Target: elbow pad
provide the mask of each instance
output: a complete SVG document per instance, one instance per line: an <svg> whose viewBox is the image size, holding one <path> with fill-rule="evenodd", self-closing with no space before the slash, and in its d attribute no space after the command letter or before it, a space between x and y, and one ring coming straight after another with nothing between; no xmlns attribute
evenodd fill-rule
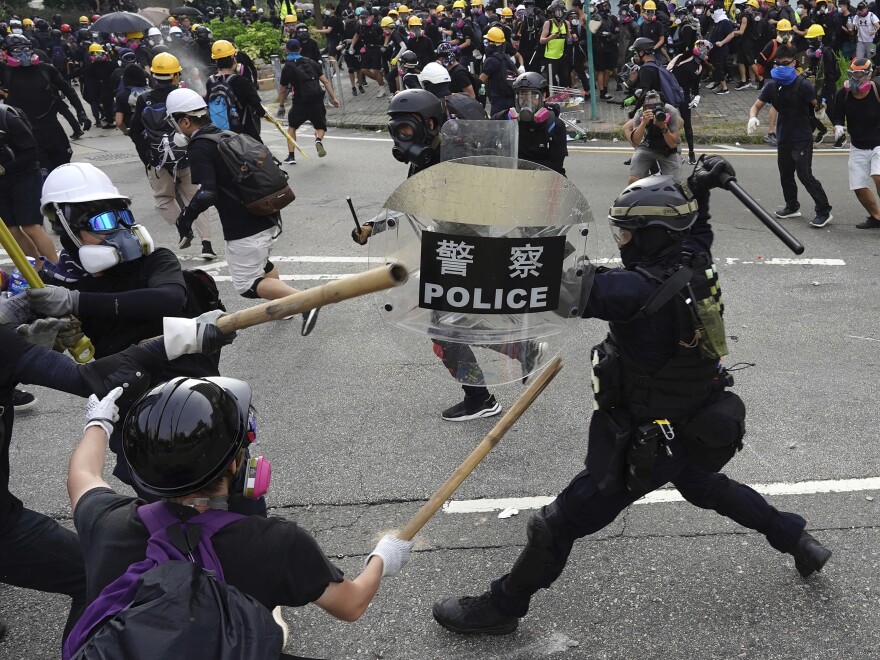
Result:
<svg viewBox="0 0 880 660"><path fill-rule="evenodd" d="M187 219L194 219L194 217L216 204L217 200L217 192L212 189L207 189L200 187L192 199L186 210L187 215Z"/></svg>

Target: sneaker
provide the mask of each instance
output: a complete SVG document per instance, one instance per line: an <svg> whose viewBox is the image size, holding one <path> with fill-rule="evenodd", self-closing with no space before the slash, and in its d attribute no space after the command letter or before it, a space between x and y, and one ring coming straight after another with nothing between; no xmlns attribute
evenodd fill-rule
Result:
<svg viewBox="0 0 880 660"><path fill-rule="evenodd" d="M115 129L116 127L115 122L108 122L110 121L106 122L102 125L101 126L102 129Z"/></svg>
<svg viewBox="0 0 880 660"><path fill-rule="evenodd" d="M513 633L518 627L518 618L506 615L499 611L491 601L489 591L480 596L474 597L451 598L435 603L432 612L435 620L445 629L459 634L480 634L501 635Z"/></svg>
<svg viewBox="0 0 880 660"><path fill-rule="evenodd" d="M357 96L358 92L356 87L352 86L351 90L352 92L352 96Z"/></svg>
<svg viewBox="0 0 880 660"><path fill-rule="evenodd" d="M864 229L880 229L880 220L876 219L871 216L868 216L865 221L857 224L855 228Z"/></svg>
<svg viewBox="0 0 880 660"><path fill-rule="evenodd" d="M756 86L757 90L762 90L764 86L764 81L763 79L758 81Z"/></svg>
<svg viewBox="0 0 880 660"><path fill-rule="evenodd" d="M316 140L315 145L316 151L320 159L326 156L326 151L321 140Z"/></svg>
<svg viewBox="0 0 880 660"><path fill-rule="evenodd" d="M741 82L736 85L735 89L736 91L740 91L746 89L747 89L751 86L749 82Z"/></svg>
<svg viewBox="0 0 880 660"><path fill-rule="evenodd" d="M711 82L705 86L707 90L714 91L719 85L719 83L715 82Z"/></svg>
<svg viewBox="0 0 880 660"><path fill-rule="evenodd" d="M32 394L19 388L14 388L12 397L14 408L16 412L27 410L35 406L37 401L36 397Z"/></svg>
<svg viewBox="0 0 880 660"><path fill-rule="evenodd" d="M387 92L383 89L382 89L377 93L376 98L383 98L387 96Z"/></svg>
<svg viewBox="0 0 880 660"><path fill-rule="evenodd" d="M694 152L690 151L688 155L688 164L693 165L697 164L697 160Z"/></svg>
<svg viewBox="0 0 880 660"><path fill-rule="evenodd" d="M293 152L289 152L288 157L282 162L285 164L290 165L294 165L296 164L295 155Z"/></svg>
<svg viewBox="0 0 880 660"><path fill-rule="evenodd" d="M68 137L73 140L77 140L81 138L85 135L84 131L80 130L78 130L74 132Z"/></svg>
<svg viewBox="0 0 880 660"><path fill-rule="evenodd" d="M716 95L726 95L730 92L729 88L724 88L715 92Z"/></svg>
<svg viewBox="0 0 880 660"><path fill-rule="evenodd" d="M614 97L606 90L600 94L600 98L604 100L612 100Z"/></svg>
<svg viewBox="0 0 880 660"><path fill-rule="evenodd" d="M525 386L529 377L535 369L536 365L540 364L543 355L548 346L547 342L540 342L531 340L519 346L523 353L519 356L522 372L522 377L521 381Z"/></svg>
<svg viewBox="0 0 880 660"><path fill-rule="evenodd" d="M817 540L804 530L792 553L795 559L795 565L800 575L805 578L817 571L821 571L823 567L833 553L826 548Z"/></svg>
<svg viewBox="0 0 880 660"><path fill-rule="evenodd" d="M810 226L817 228L821 228L827 225L833 218L829 211L824 213L817 213L813 220L810 222Z"/></svg>
<svg viewBox="0 0 880 660"><path fill-rule="evenodd" d="M489 395L489 397L481 402L477 402L470 400L466 397L462 402L442 412L441 416L445 421L461 422L483 417L489 417L497 415L501 412L501 406L497 402L494 395Z"/></svg>
<svg viewBox="0 0 880 660"><path fill-rule="evenodd" d="M208 261L212 261L218 258L218 256L213 250L212 245L210 241L202 241L202 249L200 257Z"/></svg>
<svg viewBox="0 0 880 660"><path fill-rule="evenodd" d="M837 149L843 148L846 142L846 136L845 134L839 138L834 142L833 147Z"/></svg>
<svg viewBox="0 0 880 660"><path fill-rule="evenodd" d="M363 83L365 84L358 85L358 90L360 94L365 94L364 85L367 83Z"/></svg>
<svg viewBox="0 0 880 660"><path fill-rule="evenodd" d="M799 211L799 207L794 207L787 204L785 206L778 209L774 214L777 218L784 219L788 218L801 217L801 212Z"/></svg>
<svg viewBox="0 0 880 660"><path fill-rule="evenodd" d="M763 141L769 145L773 147L778 147L778 141L775 132L769 133L764 136Z"/></svg>
<svg viewBox="0 0 880 660"><path fill-rule="evenodd" d="M315 327L320 308L316 308L307 312L302 315L303 319L302 323L301 334L303 337L310 335L314 328Z"/></svg>
<svg viewBox="0 0 880 660"><path fill-rule="evenodd" d="M818 132L814 138L814 144L820 144L823 140L825 135L827 134L828 130L824 125L821 130Z"/></svg>

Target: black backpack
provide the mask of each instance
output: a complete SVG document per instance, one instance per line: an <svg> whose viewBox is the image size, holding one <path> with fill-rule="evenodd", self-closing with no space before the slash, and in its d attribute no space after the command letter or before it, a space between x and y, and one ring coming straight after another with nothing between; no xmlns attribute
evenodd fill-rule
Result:
<svg viewBox="0 0 880 660"><path fill-rule="evenodd" d="M315 75L315 67L313 62L307 58L303 57L293 63L294 73L299 83L295 89L293 102L301 101L307 103L318 101L323 99L324 91L319 80L319 75Z"/></svg>
<svg viewBox="0 0 880 660"><path fill-rule="evenodd" d="M145 103L141 116L144 137L149 151L149 161L152 166L158 168L164 167L174 168L186 159L186 147L179 147L173 143L173 132L167 122L166 108L165 101L157 101L152 99L152 94L146 94Z"/></svg>
<svg viewBox="0 0 880 660"><path fill-rule="evenodd" d="M7 116L11 114L22 121L29 137L28 143L34 148L36 148L36 140L33 134L31 125L25 113L14 107L3 104L0 107L0 176L5 172L5 168L15 161L17 155L16 151L8 140L9 130L7 120ZM20 134L17 138L19 142L23 142L22 137Z"/></svg>
<svg viewBox="0 0 880 660"><path fill-rule="evenodd" d="M454 93L446 97L446 105L450 115L459 119L487 119L485 108L478 101L464 93Z"/></svg>
<svg viewBox="0 0 880 660"><path fill-rule="evenodd" d="M216 144L221 158L232 176L236 191L221 190L241 203L253 215L266 216L275 214L295 200L295 195L288 183L288 175L266 145L245 134L239 134L229 131L197 135L193 139L208 139Z"/></svg>
<svg viewBox="0 0 880 660"><path fill-rule="evenodd" d="M516 96L513 87L513 82L518 75L517 70L510 58L500 51L496 51L489 56L495 58L501 63L504 83L502 84L499 96L507 98L511 98Z"/></svg>

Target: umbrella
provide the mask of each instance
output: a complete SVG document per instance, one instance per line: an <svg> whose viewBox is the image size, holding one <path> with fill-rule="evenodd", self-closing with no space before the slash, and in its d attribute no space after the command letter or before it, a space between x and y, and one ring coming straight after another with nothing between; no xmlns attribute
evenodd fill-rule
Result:
<svg viewBox="0 0 880 660"><path fill-rule="evenodd" d="M157 7L149 7L137 11L138 15L142 16L148 20L156 26L160 25L165 20L169 17L169 11L167 8Z"/></svg>
<svg viewBox="0 0 880 660"><path fill-rule="evenodd" d="M89 30L93 32L116 33L134 32L139 31L144 32L155 25L144 17L134 13L128 12L114 12L102 16L92 24Z"/></svg>
<svg viewBox="0 0 880 660"><path fill-rule="evenodd" d="M196 17L202 17L202 13L197 9L193 7L185 6L179 6L181 7L171 8L169 11L170 14L176 16L182 15Z"/></svg>

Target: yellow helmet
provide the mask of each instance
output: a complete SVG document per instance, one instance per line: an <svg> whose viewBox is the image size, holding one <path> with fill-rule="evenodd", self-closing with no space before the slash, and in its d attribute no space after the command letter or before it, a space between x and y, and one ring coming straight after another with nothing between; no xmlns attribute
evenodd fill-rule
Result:
<svg viewBox="0 0 880 660"><path fill-rule="evenodd" d="M473 7L480 6L480 8L483 4L482 0L471 0L470 5Z"/></svg>
<svg viewBox="0 0 880 660"><path fill-rule="evenodd" d="M401 14L406 13L410 13L411 10L405 5L399 5L397 9L398 13Z"/></svg>
<svg viewBox="0 0 880 660"><path fill-rule="evenodd" d="M456 1L452 4L453 9L466 9L466 4L464 0L454 0Z"/></svg>
<svg viewBox="0 0 880 660"><path fill-rule="evenodd" d="M822 25L816 24L812 24L808 29L805 36L808 39L815 39L820 37L825 36L825 31Z"/></svg>
<svg viewBox="0 0 880 660"><path fill-rule="evenodd" d="M509 7L505 7L501 10L500 15L503 17L513 17L514 14L512 9Z"/></svg>
<svg viewBox="0 0 880 660"><path fill-rule="evenodd" d="M158 53L153 59L151 65L151 72L155 75L172 75L176 73L180 73L182 69L178 59L173 55L169 53Z"/></svg>
<svg viewBox="0 0 880 660"><path fill-rule="evenodd" d="M80 24L84 24L82 23L88 24L90 23L89 18L85 16L80 16L78 20Z"/></svg>
<svg viewBox="0 0 880 660"><path fill-rule="evenodd" d="M89 54L98 53L103 53L105 52L103 47L99 44L94 43L89 46L88 51Z"/></svg>
<svg viewBox="0 0 880 660"><path fill-rule="evenodd" d="M496 26L489 29L486 34L486 38L493 44L500 44L505 42L505 36L504 31L500 28Z"/></svg>
<svg viewBox="0 0 880 660"><path fill-rule="evenodd" d="M22 23L23 27L33 27L34 23L32 19L28 18L22 19Z"/></svg>
<svg viewBox="0 0 880 660"><path fill-rule="evenodd" d="M391 16L398 17L399 15L398 11L395 9L389 9L388 14L386 15Z"/></svg>
<svg viewBox="0 0 880 660"><path fill-rule="evenodd" d="M382 18L380 22L380 26L383 28L393 27L394 25L394 21L391 17L387 16Z"/></svg>
<svg viewBox="0 0 880 660"><path fill-rule="evenodd" d="M436 13L440 13L446 11L446 7L443 5L438 5L436 8Z"/></svg>
<svg viewBox="0 0 880 660"><path fill-rule="evenodd" d="M294 16L289 14L284 18L284 23L287 24L292 23L296 23L298 19Z"/></svg>
<svg viewBox="0 0 880 660"><path fill-rule="evenodd" d="M417 16L411 16L408 21L408 27L422 27L423 25L421 18Z"/></svg>
<svg viewBox="0 0 880 660"><path fill-rule="evenodd" d="M144 37L143 33L139 31L132 31L134 32L130 32L126 33L126 37L129 39L143 39Z"/></svg>
<svg viewBox="0 0 880 660"><path fill-rule="evenodd" d="M776 28L777 32L792 31L792 25L790 21L786 19L782 19L777 23Z"/></svg>
<svg viewBox="0 0 880 660"><path fill-rule="evenodd" d="M234 45L230 42L226 40L218 40L212 45L211 56L212 60L217 60L235 55L237 51Z"/></svg>
<svg viewBox="0 0 880 660"><path fill-rule="evenodd" d="M655 0L648 0L644 3L643 7L643 11L656 11L656 5L654 1Z"/></svg>
<svg viewBox="0 0 880 660"><path fill-rule="evenodd" d="M754 8L758 8L759 7L758 0L747 0L746 4Z"/></svg>
<svg viewBox="0 0 880 660"><path fill-rule="evenodd" d="M201 24L196 23L191 25L190 31L193 32L197 29L196 28L200 27Z"/></svg>

